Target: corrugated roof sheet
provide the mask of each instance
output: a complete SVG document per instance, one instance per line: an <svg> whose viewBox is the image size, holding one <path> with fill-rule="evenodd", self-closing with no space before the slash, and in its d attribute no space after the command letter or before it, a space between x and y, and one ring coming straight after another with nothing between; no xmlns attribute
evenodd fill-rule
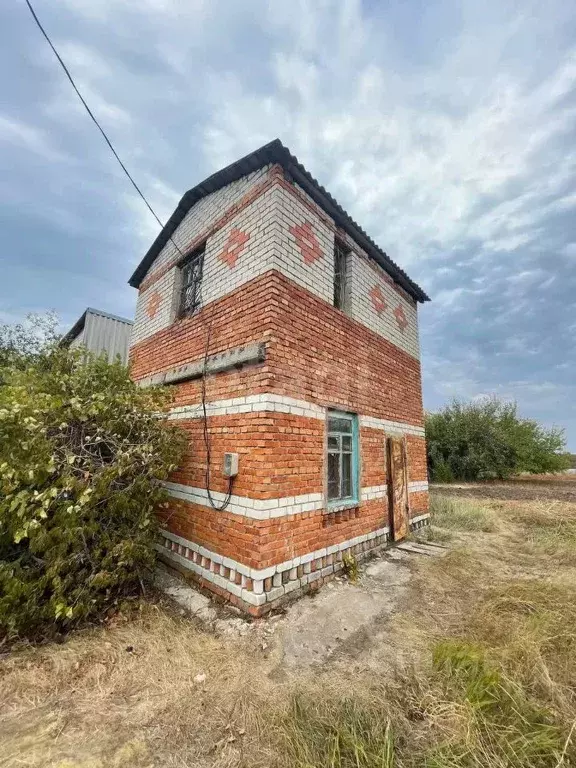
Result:
<svg viewBox="0 0 576 768"><path fill-rule="evenodd" d="M96 315L130 325L133 325L133 321L103 311L88 307L83 313L73 326L62 338L60 343L65 344L70 343L83 329L85 325L87 315L90 314Z"/></svg>
<svg viewBox="0 0 576 768"><path fill-rule="evenodd" d="M193 205L204 197L256 170L268 164L280 164L296 183L305 190L316 203L354 240L378 263L417 301L424 302L429 300L427 294L395 263L387 255L347 213L325 189L299 162L280 141L276 139L214 174L187 192L129 280L131 286L138 287L152 264Z"/></svg>

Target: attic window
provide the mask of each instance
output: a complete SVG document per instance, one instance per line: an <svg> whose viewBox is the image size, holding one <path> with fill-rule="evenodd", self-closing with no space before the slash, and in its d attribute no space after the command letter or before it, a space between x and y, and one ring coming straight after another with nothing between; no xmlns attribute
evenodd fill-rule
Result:
<svg viewBox="0 0 576 768"><path fill-rule="evenodd" d="M199 307L201 302L201 287L205 245L191 253L180 266L181 280L181 286L179 312L179 317L191 316Z"/></svg>
<svg viewBox="0 0 576 768"><path fill-rule="evenodd" d="M337 240L335 243L334 254L334 306L342 311L346 311L347 284L349 264L349 252L341 242Z"/></svg>

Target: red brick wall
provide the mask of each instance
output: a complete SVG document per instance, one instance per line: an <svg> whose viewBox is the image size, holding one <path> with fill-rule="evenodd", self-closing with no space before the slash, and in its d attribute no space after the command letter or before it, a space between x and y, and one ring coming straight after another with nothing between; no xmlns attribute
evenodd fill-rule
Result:
<svg viewBox="0 0 576 768"><path fill-rule="evenodd" d="M211 321L211 354L254 341L267 340L266 364L247 369L239 379L227 374L209 378L210 399L270 391L321 404L332 404L367 415L417 425L423 425L420 364L417 360L275 271L270 271L211 304L193 317L179 321L131 349L132 375L136 380L187 362L202 359L208 325ZM174 387L179 403L199 401L199 384L194 382Z"/></svg>
<svg viewBox="0 0 576 768"><path fill-rule="evenodd" d="M268 292L273 309L268 364L273 375L275 391L313 402L324 404L330 403L366 415L418 425L423 425L420 365L418 361L383 338L293 283L275 271L268 276Z"/></svg>
<svg viewBox="0 0 576 768"><path fill-rule="evenodd" d="M270 271L204 308L198 315L178 322L131 348L132 375L137 379L203 358L208 323L211 323L210 355L251 342L266 341L266 362L207 378L207 401L264 393L276 393L324 406L337 406L363 415L419 426L423 423L419 361L275 271ZM212 458L211 489L224 493L228 482L220 475L224 451L240 453L240 470L234 486L234 494L259 500L324 492L324 420L273 411L209 417ZM173 532L251 567L262 568L387 526L387 500L381 498L361 502L356 508L334 514L320 510L267 520L257 520L174 499L164 517ZM379 486L386 483L385 432L381 429L361 427L361 487ZM190 450L172 481L194 487L205 487L205 457L201 419L190 419L179 422L189 436ZM426 457L423 437L406 437L410 482L426 480ZM200 383L197 379L172 386L176 406L200 403ZM427 510L427 492L410 493L413 516Z"/></svg>
<svg viewBox="0 0 576 768"><path fill-rule="evenodd" d="M227 481L221 474L224 452L239 452L239 473L235 481L233 490L234 494L256 499L266 499L322 492L323 466L324 421L279 413L258 412L224 416L213 416L209 420L212 478L211 486L214 490L224 492L227 487ZM206 458L201 419L191 419L186 421L178 422L188 435L190 449L181 467L171 478L175 482L186 485L204 487Z"/></svg>
<svg viewBox="0 0 576 768"><path fill-rule="evenodd" d="M365 502L356 509L329 514L319 511L304 513L268 520L247 519L227 512L220 512L183 501L171 500L168 509L161 513L170 530L176 534L253 568L262 569L377 529L387 525L386 499L377 499Z"/></svg>

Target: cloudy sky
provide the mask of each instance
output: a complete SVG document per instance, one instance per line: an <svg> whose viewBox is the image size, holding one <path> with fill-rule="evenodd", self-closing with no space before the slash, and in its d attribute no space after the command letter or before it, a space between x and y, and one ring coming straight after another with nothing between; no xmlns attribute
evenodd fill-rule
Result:
<svg viewBox="0 0 576 768"><path fill-rule="evenodd" d="M576 452L576 7L572 3L491 0L59 0L35 0L37 13L123 158L161 216L166 219L184 191L220 167L277 136L434 299L420 311L426 407L432 409L454 396L467 398L492 393L517 400L524 415L566 427L570 448ZM124 177L66 81L22 0L1 4L0 169L1 252L0 319L21 318L26 312L56 309L65 328L89 305L131 317L136 295L126 281L158 231L156 224Z"/></svg>

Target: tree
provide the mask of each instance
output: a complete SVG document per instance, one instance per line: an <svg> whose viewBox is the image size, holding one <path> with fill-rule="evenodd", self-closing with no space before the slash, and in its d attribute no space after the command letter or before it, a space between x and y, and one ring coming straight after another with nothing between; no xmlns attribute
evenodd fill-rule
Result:
<svg viewBox="0 0 576 768"><path fill-rule="evenodd" d="M502 479L521 472L539 473L561 471L569 466L564 453L565 443L563 430L554 427L546 428L531 420L521 418L518 414L516 403L506 402L493 398L484 399L467 403L455 400L438 413L431 413L426 415L426 432L429 473L432 480L439 482L448 482L452 480L479 480Z"/></svg>
<svg viewBox="0 0 576 768"><path fill-rule="evenodd" d="M182 448L180 433L159 416L167 404L168 394L159 388L140 389L130 380L128 371L119 363L109 364L106 359L93 357L82 351L59 348L54 334L40 334L36 325L31 334L41 341L30 340L30 330L0 334L5 346L0 351L0 595L0 629L10 637L63 630L89 618L99 618L123 597L136 591L154 560L157 508L166 498L161 482L178 464Z"/></svg>
<svg viewBox="0 0 576 768"><path fill-rule="evenodd" d="M29 362L40 357L46 350L55 346L60 338L58 331L58 317L53 311L45 314L29 313L24 321L12 324L4 323L0 324L0 369L10 367L23 368Z"/></svg>

